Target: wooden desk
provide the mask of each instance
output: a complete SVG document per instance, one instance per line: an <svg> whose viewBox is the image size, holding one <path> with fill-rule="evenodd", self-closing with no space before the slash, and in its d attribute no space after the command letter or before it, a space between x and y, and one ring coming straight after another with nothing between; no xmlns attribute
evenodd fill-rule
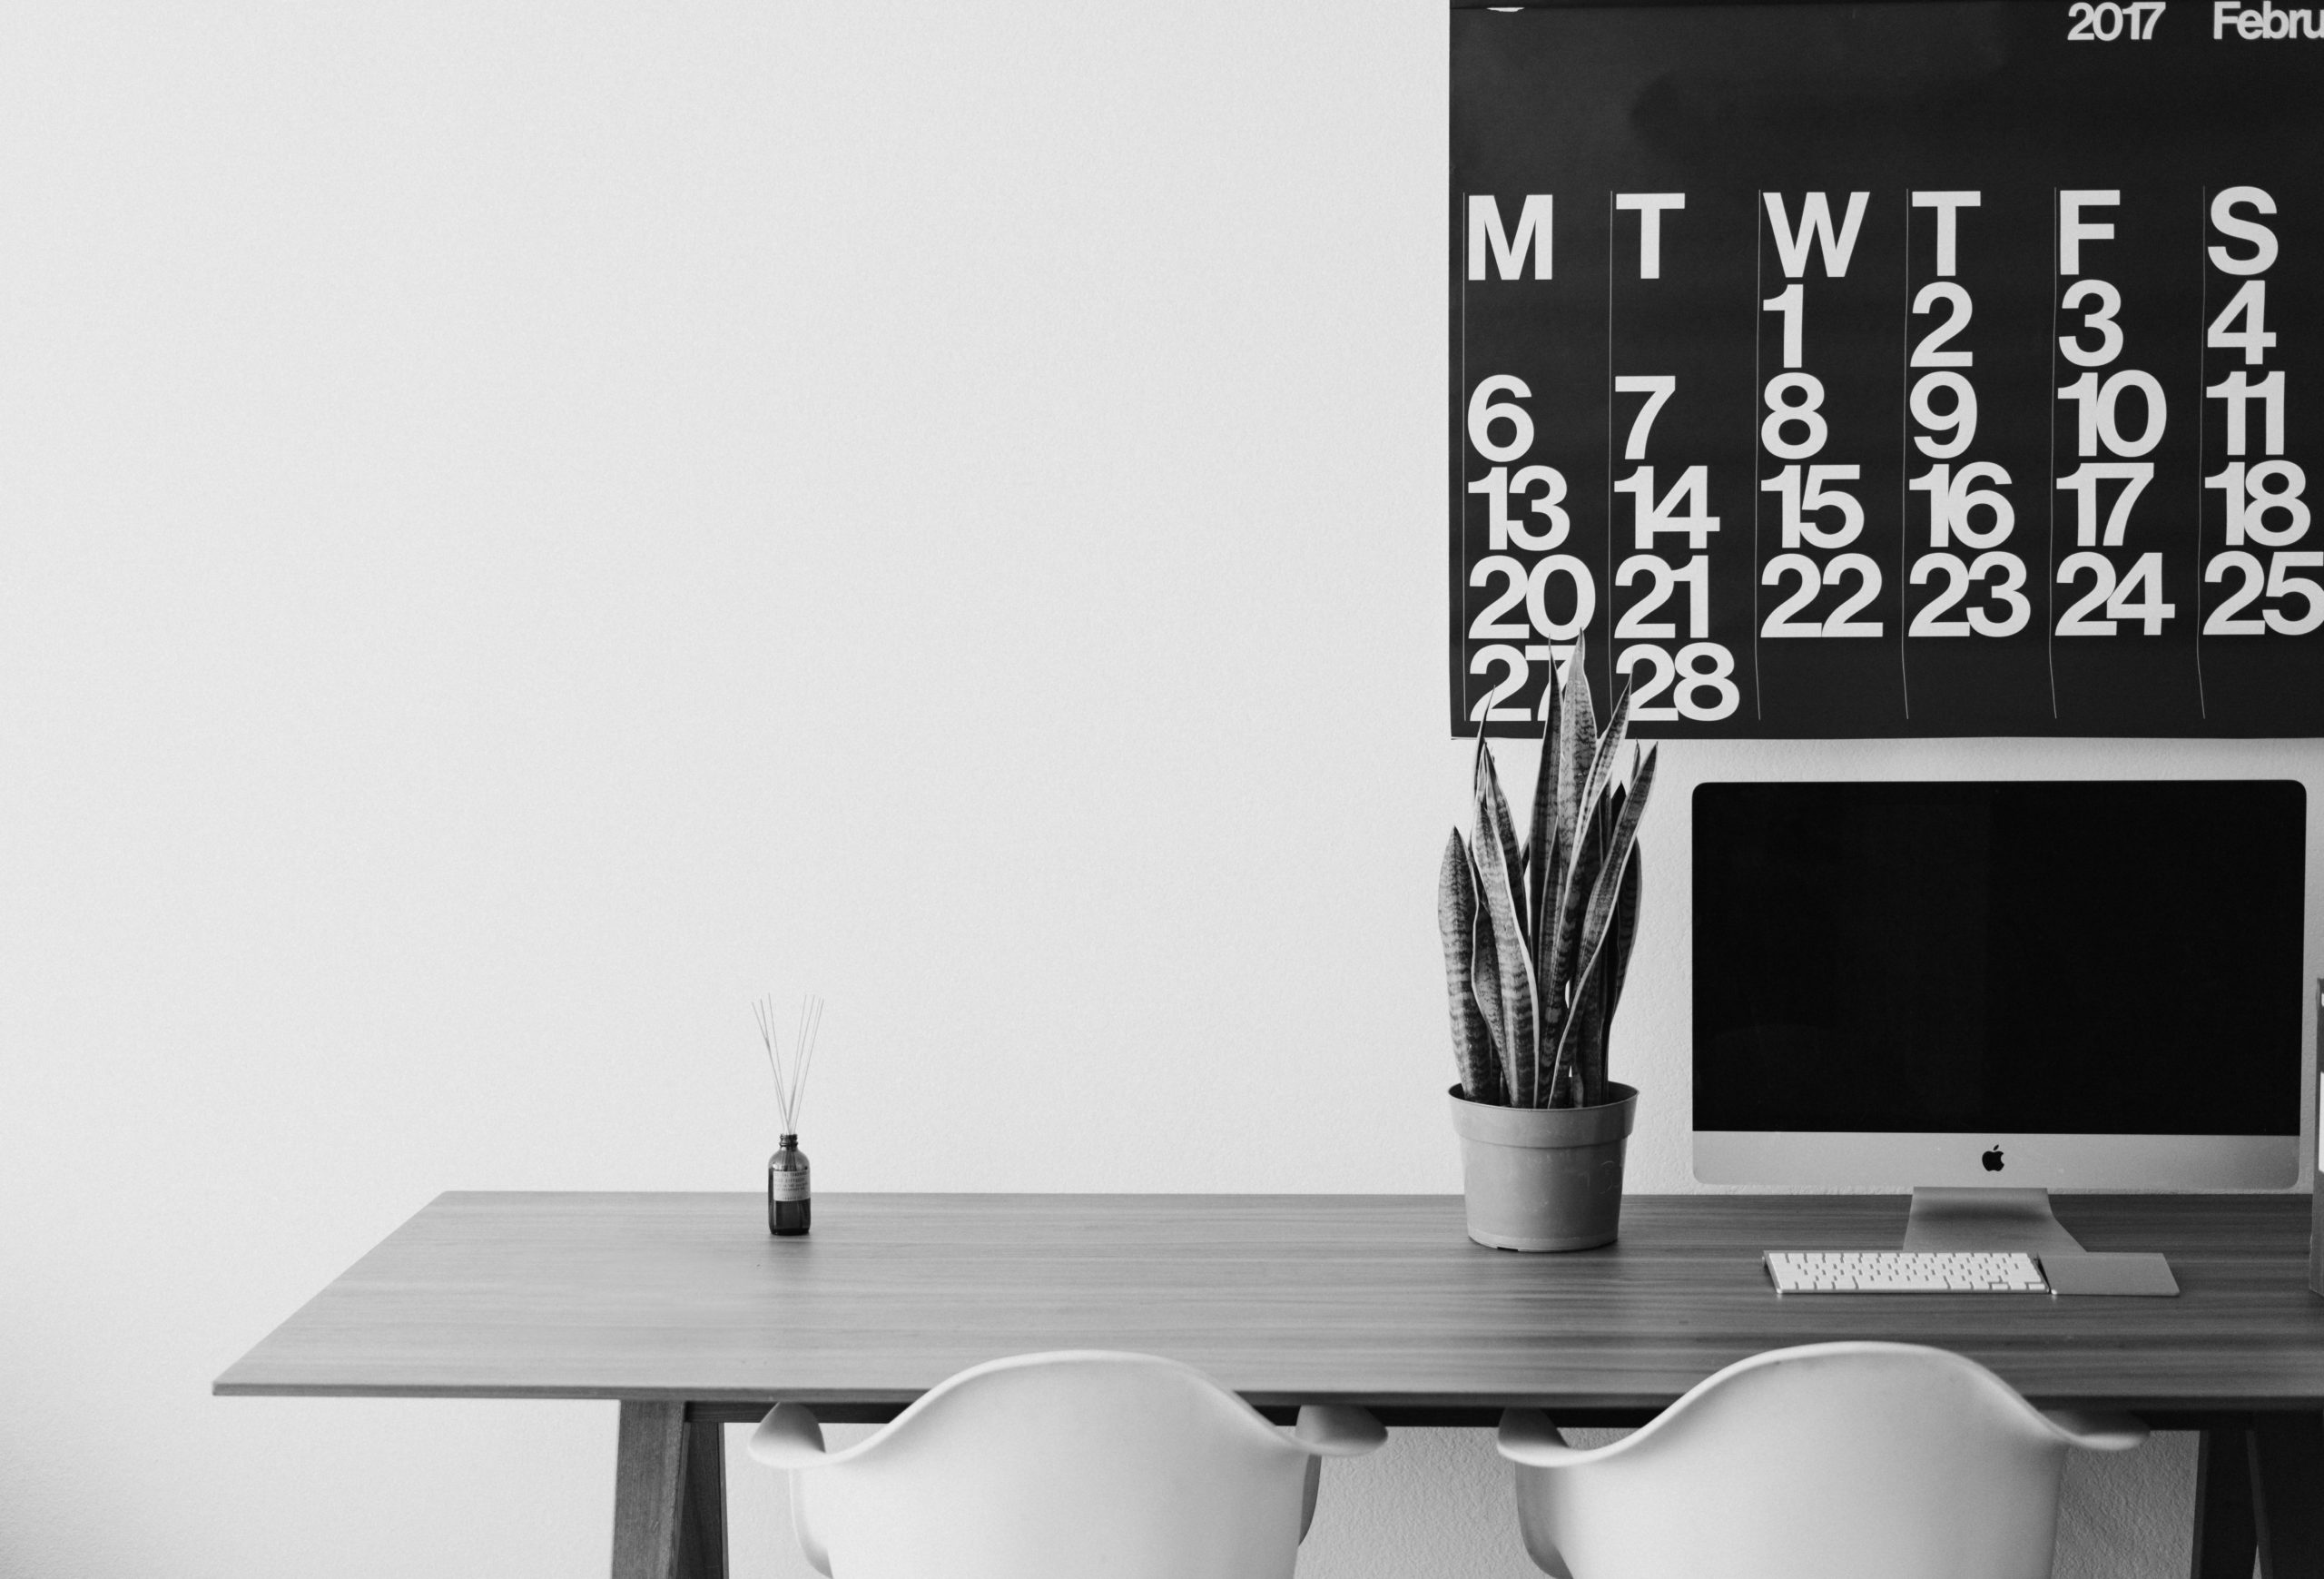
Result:
<svg viewBox="0 0 2324 1579"><path fill-rule="evenodd" d="M2324 1306L2305 1289L2307 1197L2062 1197L2056 1212L2088 1248L2164 1250L2184 1291L2176 1300L1986 1296L1776 1297L1757 1260L1763 1248L1876 1248L1901 1241L1903 1197L1631 1197L1620 1242L1601 1251L1524 1257L1467 1242L1457 1197L842 1195L820 1198L812 1237L773 1239L757 1195L448 1193L428 1206L216 1380L219 1395L615 1398L621 1405L615 1579L714 1579L724 1573L721 1426L793 1398L833 1420L881 1420L954 1371L997 1355L1080 1347L1153 1351L1197 1366L1265 1409L1319 1400L1361 1403L1394 1424L1490 1425L1504 1405L1536 1404L1567 1423L1637 1423L1729 1361L1774 1347L1854 1337L1933 1344L1974 1357L2040 1405L2129 1408L2158 1427L2204 1430L2197 1579L2249 1579L2255 1539L2270 1547L2269 1579L2324 1579Z"/></svg>

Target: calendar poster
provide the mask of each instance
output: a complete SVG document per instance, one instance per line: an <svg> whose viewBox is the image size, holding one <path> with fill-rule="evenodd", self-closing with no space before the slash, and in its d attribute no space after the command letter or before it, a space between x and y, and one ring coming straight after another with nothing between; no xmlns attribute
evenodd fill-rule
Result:
<svg viewBox="0 0 2324 1579"><path fill-rule="evenodd" d="M1639 733L1664 736L2324 735L2324 541L2309 486L2324 477L2324 11L2234 0L1459 7L1452 13L1450 683L1453 733L1535 734L1552 667L1581 662L1602 706L1627 685Z"/></svg>

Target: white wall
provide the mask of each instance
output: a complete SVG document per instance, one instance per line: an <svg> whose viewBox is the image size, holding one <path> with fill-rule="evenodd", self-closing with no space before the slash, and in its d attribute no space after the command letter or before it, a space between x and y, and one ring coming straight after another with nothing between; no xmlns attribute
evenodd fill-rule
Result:
<svg viewBox="0 0 2324 1579"><path fill-rule="evenodd" d="M547 1575L602 1571L609 1529L610 1406L212 1400L209 1378L441 1188L753 1188L772 1134L747 1001L812 987L831 1002L805 1133L822 1189L1454 1189L1432 874L1466 775L1441 719L1444 21L1441 3L830 5L239 6L25 0L0 12L0 1574L80 1576ZM1686 1189L1682 809L1690 779L1750 774L2290 774L2324 786L2315 746L1972 743L1673 749L1619 1067L1645 1090L1635 1187ZM1336 1480L1312 1551L1316 1574L1373 1579L1521 1572L1502 1475L1477 1434L1414 1432ZM2064 1572L2157 1576L2183 1567L2190 1454L2180 1437L2074 1485ZM764 1482L737 1490L743 1573L793 1572Z"/></svg>

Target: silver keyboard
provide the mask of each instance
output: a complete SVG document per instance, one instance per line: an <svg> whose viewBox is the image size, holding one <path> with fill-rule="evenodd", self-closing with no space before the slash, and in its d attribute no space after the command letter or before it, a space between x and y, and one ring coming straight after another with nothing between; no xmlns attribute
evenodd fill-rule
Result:
<svg viewBox="0 0 2324 1579"><path fill-rule="evenodd" d="M1778 1293L1945 1293L1955 1292L2048 1293L2049 1286L2034 1257L2025 1252L1900 1251L1768 1251L1763 1260Z"/></svg>

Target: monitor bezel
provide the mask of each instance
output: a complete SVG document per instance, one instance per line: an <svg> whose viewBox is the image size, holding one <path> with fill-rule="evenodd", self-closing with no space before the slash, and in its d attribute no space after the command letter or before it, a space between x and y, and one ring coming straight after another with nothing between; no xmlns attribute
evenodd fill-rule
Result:
<svg viewBox="0 0 2324 1579"><path fill-rule="evenodd" d="M1690 1171L1699 1184L1748 1188L1908 1189L1925 1186L2073 1190L2281 1189L2298 1184L2309 1137L2304 1127L2311 1103L2324 1127L2324 1076L2311 1092L2309 1069L2319 1056L2304 1031L2298 1057L2302 1084L2293 1099L2294 1133L2212 1135L2102 1133L1704 1130L1690 1123ZM2301 793L2303 873L2306 869L2305 782L2294 778L2222 775L2211 778L2028 779L1705 780L1695 791L1728 784L1826 785L1837 782L1945 785L2114 783L2290 785ZM1689 1085L1696 1055L1689 990ZM1694 943L1690 861L1689 971ZM2302 959L2306 958L2306 897L2302 897ZM2291 984L2301 995L2305 1025L2305 979ZM2002 1166L1991 1168L1984 1160L1997 1150Z"/></svg>

